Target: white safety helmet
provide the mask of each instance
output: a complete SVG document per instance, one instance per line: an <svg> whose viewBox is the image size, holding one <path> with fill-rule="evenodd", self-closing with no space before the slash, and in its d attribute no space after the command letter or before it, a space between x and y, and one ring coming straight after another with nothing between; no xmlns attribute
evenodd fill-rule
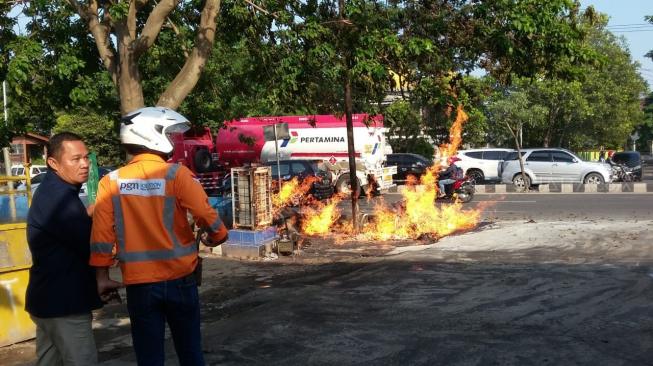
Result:
<svg viewBox="0 0 653 366"><path fill-rule="evenodd" d="M129 113L121 118L120 133L120 139L122 144L142 146L146 149L168 154L173 151L173 145L168 136L171 133L182 133L186 131L190 128L190 122L182 115L168 108L162 107L144 107Z"/></svg>

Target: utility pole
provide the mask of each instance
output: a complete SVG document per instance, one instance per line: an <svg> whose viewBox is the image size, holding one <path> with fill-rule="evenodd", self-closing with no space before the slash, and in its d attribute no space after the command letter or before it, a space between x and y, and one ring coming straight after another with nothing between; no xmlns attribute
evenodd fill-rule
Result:
<svg viewBox="0 0 653 366"><path fill-rule="evenodd" d="M9 147L3 147L3 153L5 169L6 176L11 176L11 165L9 151ZM5 126L8 127L8 112L7 108L6 85L6 81L2 81L3 97L3 102L4 116ZM9 196L9 202L10 216L13 222L16 218L16 208L15 195L11 192ZM7 189L10 193L14 188L13 183L14 182L9 180L7 183Z"/></svg>
<svg viewBox="0 0 653 366"><path fill-rule="evenodd" d="M5 175L10 177L11 173L11 164L9 151L9 147L3 147L3 155L5 170ZM7 108L6 85L6 81L2 81L3 96L4 116L5 127L8 127L8 112ZM8 182L8 186L10 186L11 182Z"/></svg>

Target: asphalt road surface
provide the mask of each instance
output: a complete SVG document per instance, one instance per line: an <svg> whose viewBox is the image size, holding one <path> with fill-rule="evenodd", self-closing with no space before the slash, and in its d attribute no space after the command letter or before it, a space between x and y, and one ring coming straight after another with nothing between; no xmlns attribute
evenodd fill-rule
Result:
<svg viewBox="0 0 653 366"><path fill-rule="evenodd" d="M653 219L653 194L638 194L630 193L608 194L549 194L529 193L527 194L477 194L471 202L464 205L473 208L482 208L484 220L494 221L501 220L543 220L602 219ZM372 213L375 201L360 200L361 212ZM383 195L383 200L389 204L395 203L403 198L397 193ZM351 209L350 201L345 201L339 204L345 215L349 215Z"/></svg>
<svg viewBox="0 0 653 366"><path fill-rule="evenodd" d="M512 194L508 195L477 195L469 207L483 208L486 222L474 231L444 238L428 246L421 242L380 257L355 257L317 264L285 257L275 262L241 261L209 256L204 262L204 283L201 289L203 347L208 365L503 365L653 365L653 242L652 195L626 194ZM104 365L135 365L125 304L108 306L95 313L94 327L100 359ZM10 365L34 365L34 341L0 350L0 363ZM166 347L166 364L177 365L174 349L168 333ZM399 200L401 195L386 195L386 201Z"/></svg>

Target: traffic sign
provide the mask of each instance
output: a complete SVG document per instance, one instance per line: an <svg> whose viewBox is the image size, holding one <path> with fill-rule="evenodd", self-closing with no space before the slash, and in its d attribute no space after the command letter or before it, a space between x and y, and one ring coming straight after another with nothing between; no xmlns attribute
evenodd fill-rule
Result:
<svg viewBox="0 0 653 366"><path fill-rule="evenodd" d="M630 136L633 141L637 141L639 138L640 137L637 131L634 132L634 133L630 135Z"/></svg>

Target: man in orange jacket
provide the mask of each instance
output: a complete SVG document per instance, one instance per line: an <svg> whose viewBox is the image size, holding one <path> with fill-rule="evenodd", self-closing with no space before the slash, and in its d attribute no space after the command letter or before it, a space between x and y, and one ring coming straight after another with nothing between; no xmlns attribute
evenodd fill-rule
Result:
<svg viewBox="0 0 653 366"><path fill-rule="evenodd" d="M139 365L163 365L165 324L167 320L181 365L204 365L201 347L199 303L196 281L193 272L198 263L198 254L192 229L187 218L188 211L194 217L196 224L207 231L209 245L217 245L227 240L227 231L216 211L209 204L206 194L189 169L181 165L166 163L166 158L174 148L167 134L183 132L189 128L188 119L170 109L159 107L147 107L135 111L122 118L120 134L121 142L129 155L134 156L127 165L110 173L100 181L93 219L90 265L95 266L99 293L116 283L109 278L108 269L117 259L127 291L127 302L131 323L133 343Z"/></svg>

